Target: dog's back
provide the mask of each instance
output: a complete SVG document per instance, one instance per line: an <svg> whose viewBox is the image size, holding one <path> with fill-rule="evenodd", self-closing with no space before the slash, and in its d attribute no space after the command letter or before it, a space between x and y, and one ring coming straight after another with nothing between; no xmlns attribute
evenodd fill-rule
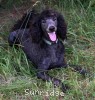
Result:
<svg viewBox="0 0 95 100"><path fill-rule="evenodd" d="M20 20L18 20L11 30L11 32L12 32L19 29L24 29L29 28L30 24L29 26L29 21L34 19L36 17L40 15L34 10L32 11L31 11L27 13L24 14Z"/></svg>

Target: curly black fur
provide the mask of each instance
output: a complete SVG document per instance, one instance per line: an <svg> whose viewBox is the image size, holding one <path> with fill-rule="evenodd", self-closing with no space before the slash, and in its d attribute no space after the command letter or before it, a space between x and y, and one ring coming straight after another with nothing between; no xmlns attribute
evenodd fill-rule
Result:
<svg viewBox="0 0 95 100"><path fill-rule="evenodd" d="M66 36L67 30L67 26L65 21L62 15L56 11L50 9L46 10L48 9L45 10L41 13L37 13L34 11L30 11L32 12L27 13L19 20L17 22L14 26L11 31L14 31L18 29L24 29L29 28L30 29L30 33L32 37L32 38L34 41L35 42L39 42L41 40L43 32L41 28L41 24L40 26L41 22L41 19L48 16L48 17L52 15L50 14L55 14L53 15L57 17L58 24L57 35L63 40L67 38Z"/></svg>
<svg viewBox="0 0 95 100"><path fill-rule="evenodd" d="M61 83L64 92L68 87L66 85L62 84L60 80L52 77L47 74L47 71L44 72L44 70L48 70L54 68L66 67L66 65L64 57L64 46L60 39L64 41L64 39L66 39L67 30L67 26L64 19L62 15L56 11L49 9L47 9L40 13L37 13L33 11L29 12L29 13L24 15L22 18L23 19L18 20L17 22L12 29L12 31L9 36L9 41L10 45L12 45L18 43L22 45L22 48L25 53L27 57L28 58L33 62L38 70L37 76L42 79L46 81L52 81L54 85L59 86ZM51 45L47 43L47 42L42 39L48 37L44 37L44 31L42 29L41 24L41 20L44 18L48 17L53 17L54 15L57 19L57 29L56 33L58 40L57 42L51 42L50 41Z"/></svg>

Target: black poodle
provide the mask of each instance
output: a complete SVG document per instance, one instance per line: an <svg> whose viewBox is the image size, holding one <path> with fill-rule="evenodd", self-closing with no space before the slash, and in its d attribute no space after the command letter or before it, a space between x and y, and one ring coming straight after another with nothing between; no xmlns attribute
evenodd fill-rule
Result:
<svg viewBox="0 0 95 100"><path fill-rule="evenodd" d="M66 39L67 30L67 26L64 19L62 15L56 11L50 9L47 9L39 13L34 12L36 11L32 11L27 14L26 14L21 18L23 19L18 20L17 24L15 24L9 36L9 43L12 47L13 44L20 44L28 59L33 62L38 70L37 75L37 77L42 79L46 81L50 81L56 86L60 86L58 85L62 84L62 90L65 92L68 87L68 86L62 83L61 80L55 78L48 75L47 71L50 69L55 68L59 68L63 67L63 68L67 67L67 65L64 58L64 46L62 42L62 40ZM81 72L81 69L79 69L78 68L79 72ZM77 71L77 68L75 68L76 69Z"/></svg>

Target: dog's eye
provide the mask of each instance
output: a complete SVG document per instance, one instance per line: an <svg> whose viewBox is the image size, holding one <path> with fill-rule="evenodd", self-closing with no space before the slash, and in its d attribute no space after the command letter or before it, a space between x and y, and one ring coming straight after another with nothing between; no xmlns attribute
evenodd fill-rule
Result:
<svg viewBox="0 0 95 100"><path fill-rule="evenodd" d="M44 20L42 20L42 23L46 23L46 21Z"/></svg>
<svg viewBox="0 0 95 100"><path fill-rule="evenodd" d="M53 19L54 21L58 19L56 18L55 16Z"/></svg>

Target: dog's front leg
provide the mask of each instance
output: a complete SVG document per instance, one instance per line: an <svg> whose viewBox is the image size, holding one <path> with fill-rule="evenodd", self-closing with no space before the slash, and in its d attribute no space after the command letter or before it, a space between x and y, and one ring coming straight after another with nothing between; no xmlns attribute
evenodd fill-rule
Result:
<svg viewBox="0 0 95 100"><path fill-rule="evenodd" d="M51 81L55 86L59 86L61 82L61 80L54 78L48 75L47 72L38 72L37 75L37 77L42 79L42 80L50 82L48 81Z"/></svg>
<svg viewBox="0 0 95 100"><path fill-rule="evenodd" d="M69 89L68 85L63 84L61 81L61 80L58 79L50 76L46 73L48 72L44 72L40 71L37 73L37 77L42 79L42 80L50 82L48 81L51 81L53 83L55 87L58 86L59 87L60 86L62 91L65 92Z"/></svg>

